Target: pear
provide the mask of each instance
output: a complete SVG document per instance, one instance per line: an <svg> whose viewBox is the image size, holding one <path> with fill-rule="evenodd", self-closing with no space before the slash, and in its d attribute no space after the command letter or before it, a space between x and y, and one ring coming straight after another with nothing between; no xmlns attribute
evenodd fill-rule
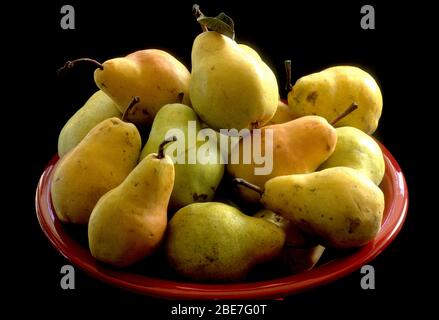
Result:
<svg viewBox="0 0 439 320"><path fill-rule="evenodd" d="M285 241L285 234L283 230L274 224L262 218L251 217L244 214L239 210L226 204L215 202L195 203L178 210L169 222L165 247L168 261L171 267L183 276L197 280L221 281L240 280L246 276L253 266L260 263L269 261L275 258L280 254Z"/></svg>
<svg viewBox="0 0 439 320"><path fill-rule="evenodd" d="M317 236L322 240L322 244L337 248L346 248L362 246L375 238L380 228L384 209L384 196L382 191L366 176L354 169L347 167L335 167L316 172L305 174L288 175L274 178L266 182L261 202L266 208L275 212L292 222L307 232Z"/></svg>
<svg viewBox="0 0 439 320"><path fill-rule="evenodd" d="M215 194L217 188L222 179L224 171L224 164L219 162L220 151L214 141L193 143L191 146L189 140L197 137L189 137L193 134L197 134L202 126L194 110L182 104L176 104L164 105L157 114L151 129L148 140L143 149L140 158L142 159L155 150L168 133L175 134L171 130L178 130L183 134L177 141L168 145L166 149L166 153L172 156L175 152L169 150L174 147L173 144L184 144L181 149L176 148L175 178L175 182L170 201L170 208L177 209L194 202L202 202L211 201ZM203 156L205 163L200 163L196 157L195 163L189 163L189 153L193 152L196 156L200 145L208 142L209 148ZM191 120L194 125L194 132L189 134L188 127ZM177 159L182 159L183 164Z"/></svg>
<svg viewBox="0 0 439 320"><path fill-rule="evenodd" d="M127 123L118 118L112 117L101 122L92 129L77 146L58 161L53 176L51 186L51 197L57 216L61 221L82 224L88 223L89 217L96 203L103 194L119 185L137 164L141 145L141 140L139 132L133 124Z"/></svg>
<svg viewBox="0 0 439 320"><path fill-rule="evenodd" d="M273 139L272 149L272 171L267 174L257 174L255 168L263 166L255 164L254 159L248 164L243 162L244 138L232 151L232 160L235 154L239 154L239 163L228 163L227 170L231 176L242 178L262 188L266 181L274 177L291 174L302 173L309 173L314 171L331 155L335 148L337 140L336 130L324 118L317 116L306 116L285 123L263 127L261 130L261 146L262 154L266 154L270 151L265 150L265 138L267 129L272 131ZM241 196L248 202L255 202L259 201L258 195L250 190L239 186L238 189Z"/></svg>
<svg viewBox="0 0 439 320"><path fill-rule="evenodd" d="M198 116L191 108L183 104L177 103L164 105L158 113L154 121L146 143L141 152L141 160L149 154L156 152L159 145L165 138L165 135L172 130L177 130L183 133L183 138L173 143L168 144L166 147L179 143L183 143L186 148L188 145L187 139L189 134L189 123L193 122L197 134L201 127L201 125Z"/></svg>
<svg viewBox="0 0 439 320"><path fill-rule="evenodd" d="M383 217L384 205L384 195L380 188L363 174L356 170L348 167L336 167L306 174L295 174L276 177L266 182L264 190L239 178L233 180L237 183L244 185L260 194L262 203L266 209L270 210L289 220L307 233L319 238L321 244L336 248L348 248L361 246L373 240L379 231Z"/></svg>
<svg viewBox="0 0 439 320"><path fill-rule="evenodd" d="M134 95L140 97L140 102L127 118L128 120L140 125L145 124L151 124L155 115L162 106L169 103L180 102L189 89L189 83L190 73L183 64L170 54L164 51L155 49L148 49L134 52L122 58L115 58L107 61L102 64L103 69L97 68L94 75L97 86L111 97L120 106L124 107Z"/></svg>
<svg viewBox="0 0 439 320"><path fill-rule="evenodd" d="M103 120L113 117L121 118L122 114L111 98L102 91L99 90L92 95L86 102L67 122L61 130L58 140L58 154L61 158L69 151L75 147L86 135L90 130Z"/></svg>
<svg viewBox="0 0 439 320"><path fill-rule="evenodd" d="M329 120L335 118L343 109L347 105L353 102L358 103L358 110L338 122L336 126L340 127L345 126L353 126L363 131L368 134L372 134L376 130L381 115L383 102L380 89L374 78L367 72L357 67L351 66L335 66L316 73L305 76L297 80L288 95L288 103L293 113L300 116L311 115L319 115Z"/></svg>
<svg viewBox="0 0 439 320"><path fill-rule="evenodd" d="M290 221L270 210L265 209L259 211L252 216L263 218L279 226L286 234L286 238L280 262L288 268L289 272L294 273L310 270L315 266L321 257L325 249L322 245L317 244L315 240L309 235L308 235Z"/></svg>
<svg viewBox="0 0 439 320"><path fill-rule="evenodd" d="M385 171L385 164L383 155L381 149L378 144L373 138L357 128L351 127L341 127L336 129L337 135L337 144L335 149L331 156L321 165L319 169L323 169L340 166L344 166L353 168L364 174L372 180L375 184L379 185L383 178Z"/></svg>
<svg viewBox="0 0 439 320"><path fill-rule="evenodd" d="M228 129L258 128L264 125L274 116L278 103L278 88L277 81L273 72L261 59L256 51L247 46L239 45L232 39L215 31L206 31L196 37L192 50L192 69L189 89L192 106L202 120L215 130Z"/></svg>
<svg viewBox="0 0 439 320"><path fill-rule="evenodd" d="M285 103L283 101L279 100L277 108L275 113L271 120L267 123L267 125L278 124L280 124L288 122L295 119L299 118L299 116L293 113L293 112L289 106Z"/></svg>
<svg viewBox="0 0 439 320"><path fill-rule="evenodd" d="M165 232L167 223L167 208L174 182L174 166L171 158L165 155L163 150L164 144L169 142L169 139L160 145L158 153L151 153L141 161L119 186L111 190L101 197L91 214L88 229L89 246L92 254L97 260L119 267L126 267L152 254L157 248L161 242Z"/></svg>
<svg viewBox="0 0 439 320"><path fill-rule="evenodd" d="M245 163L243 154L245 139L241 139L240 142L232 151L231 159L227 168L228 172L231 176L243 179L262 188L267 181L272 178L277 176L301 173L309 173L314 171L334 152L337 141L337 137L336 132L333 126L345 117L357 109L358 105L352 103L340 114L328 123L323 117L317 116L304 116L288 122L275 125L266 126L261 129L261 144L260 148L265 157L264 170L259 172L261 165L256 165L253 156L250 163ZM259 199L257 195L249 190L238 185L238 190L243 199L249 202L256 203ZM272 132L272 144L267 144L268 150L266 150L266 134ZM272 167L270 172L264 172L269 169L270 153ZM234 159L239 159L238 164Z"/></svg>
<svg viewBox="0 0 439 320"><path fill-rule="evenodd" d="M97 66L97 68L94 73L94 79L97 86L110 97L117 105L122 114L126 112L126 107L133 97L139 97L140 101L126 116L127 120L139 126L151 125L155 115L162 106L169 103L181 102L183 98L189 92L189 82L190 74L186 67L172 55L162 50L152 49L147 49L134 52L124 57L119 57L108 60L101 64L95 60L87 58L83 58L72 61L68 61L59 71L71 68L78 63L84 61L90 62Z"/></svg>

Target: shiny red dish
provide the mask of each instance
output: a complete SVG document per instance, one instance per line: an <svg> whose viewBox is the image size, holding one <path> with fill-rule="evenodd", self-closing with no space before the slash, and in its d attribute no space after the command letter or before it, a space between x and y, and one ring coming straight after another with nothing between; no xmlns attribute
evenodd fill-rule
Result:
<svg viewBox="0 0 439 320"><path fill-rule="evenodd" d="M50 193L51 179L58 156L54 156L41 176L36 193L36 211L40 226L54 247L74 265L80 268L93 277L105 282L134 292L156 297L172 299L251 299L278 298L295 293L333 281L358 269L381 253L394 239L401 229L407 213L408 201L408 190L403 174L397 162L386 148L380 144L385 158L386 172L380 187L384 192L386 203L382 228L374 241L346 255L317 266L313 270L293 275L262 281L231 284L204 284L156 278L128 271L112 269L96 262L90 253L88 247L82 244L66 230L62 223L58 220L51 202Z"/></svg>

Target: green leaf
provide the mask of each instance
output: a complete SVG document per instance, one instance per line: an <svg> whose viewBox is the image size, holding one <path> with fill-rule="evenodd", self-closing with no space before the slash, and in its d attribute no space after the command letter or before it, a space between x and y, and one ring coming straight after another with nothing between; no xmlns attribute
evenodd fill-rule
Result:
<svg viewBox="0 0 439 320"><path fill-rule="evenodd" d="M234 29L234 23L231 17L227 16L224 12L221 12L220 14L216 16L216 18L222 21L230 26L233 31Z"/></svg>
<svg viewBox="0 0 439 320"><path fill-rule="evenodd" d="M234 29L234 23L232 19L224 13L220 13L218 16L214 17L210 17L202 16L197 19L197 21L201 24L205 26L209 29L215 31L231 38L232 39L234 39L235 34Z"/></svg>

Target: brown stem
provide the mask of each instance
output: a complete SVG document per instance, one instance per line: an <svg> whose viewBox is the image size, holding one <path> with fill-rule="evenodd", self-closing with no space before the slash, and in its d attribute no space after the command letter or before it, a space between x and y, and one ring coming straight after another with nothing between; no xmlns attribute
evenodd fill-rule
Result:
<svg viewBox="0 0 439 320"><path fill-rule="evenodd" d="M201 17L205 16L204 15L201 11L198 4L194 4L192 8L192 11L197 20ZM202 29L204 33L208 31L208 29L205 25L201 24L200 25Z"/></svg>
<svg viewBox="0 0 439 320"><path fill-rule="evenodd" d="M349 106L349 107L334 119L331 121L329 123L334 126L336 123L358 108L358 104L354 102Z"/></svg>
<svg viewBox="0 0 439 320"><path fill-rule="evenodd" d="M133 108L140 100L141 99L137 96L133 96L127 107L124 112L122 116L122 121L127 121L127 117L130 113Z"/></svg>
<svg viewBox="0 0 439 320"><path fill-rule="evenodd" d="M233 183L240 185L241 185L250 189L256 192L260 195L264 194L263 193L263 190L258 186L247 181L241 178L235 178L234 180L233 178Z"/></svg>
<svg viewBox="0 0 439 320"><path fill-rule="evenodd" d="M291 60L286 60L284 61L286 76L286 84L285 89L287 92L288 93L290 92L293 86L292 87L291 76L292 71L291 68Z"/></svg>
<svg viewBox="0 0 439 320"><path fill-rule="evenodd" d="M164 158L164 148L168 143L172 142L177 141L177 137L175 136L173 136L163 141L159 146L158 153L156 157L157 159L161 159Z"/></svg>
<svg viewBox="0 0 439 320"><path fill-rule="evenodd" d="M93 59L87 58L82 58L71 61L67 61L64 65L64 66L58 69L57 72L59 74L64 71L71 68L75 67L76 64L83 62L88 62L98 66L96 67L102 70L104 69L103 65L97 61Z"/></svg>

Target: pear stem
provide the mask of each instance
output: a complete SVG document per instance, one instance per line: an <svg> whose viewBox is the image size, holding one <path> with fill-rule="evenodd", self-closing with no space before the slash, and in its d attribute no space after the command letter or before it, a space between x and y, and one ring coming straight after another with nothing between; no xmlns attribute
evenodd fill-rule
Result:
<svg viewBox="0 0 439 320"><path fill-rule="evenodd" d="M256 192L260 195L264 194L263 193L263 190L258 186L247 181L241 178L234 178L232 182L236 184L241 185L250 189Z"/></svg>
<svg viewBox="0 0 439 320"><path fill-rule="evenodd" d="M333 126L339 121L343 118L345 117L358 108L358 104L354 102L349 106L349 107L334 119L332 121L328 122Z"/></svg>
<svg viewBox="0 0 439 320"><path fill-rule="evenodd" d="M100 69L103 70L104 68L102 64L95 60L90 58L81 58L71 61L67 61L64 65L64 66L58 69L57 72L59 74L64 71L71 68L75 67L76 64L83 62L87 62L91 63L95 65Z"/></svg>
<svg viewBox="0 0 439 320"><path fill-rule="evenodd" d="M172 142L177 141L177 137L175 136L173 136L165 140L159 145L158 154L156 157L157 159L161 159L164 158L164 148L168 143Z"/></svg>
<svg viewBox="0 0 439 320"><path fill-rule="evenodd" d="M140 100L141 99L137 96L133 96L127 107L124 112L122 116L122 121L127 121L127 118L133 108Z"/></svg>
<svg viewBox="0 0 439 320"><path fill-rule="evenodd" d="M194 4L192 8L192 11L197 20L201 17L205 16L204 15L201 11L198 4ZM207 26L200 24L201 28L202 28L203 32L207 32L208 30Z"/></svg>
<svg viewBox="0 0 439 320"><path fill-rule="evenodd" d="M287 92L288 94L292 89L292 83L291 78L292 72L291 68L292 68L291 64L291 60L285 60L284 63L286 75L286 84L285 89Z"/></svg>

